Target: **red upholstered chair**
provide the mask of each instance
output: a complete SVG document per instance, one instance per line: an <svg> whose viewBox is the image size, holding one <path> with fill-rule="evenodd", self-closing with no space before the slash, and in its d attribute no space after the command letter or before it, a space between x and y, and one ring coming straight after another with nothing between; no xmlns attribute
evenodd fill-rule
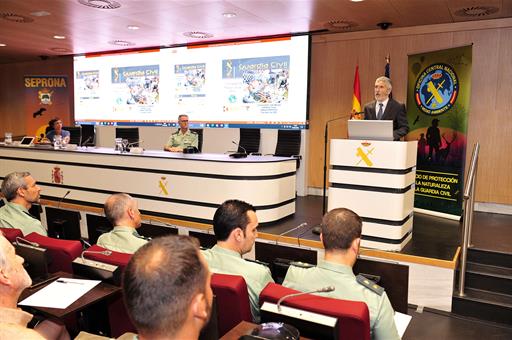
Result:
<svg viewBox="0 0 512 340"><path fill-rule="evenodd" d="M0 228L0 232L4 235L7 240L12 243L15 242L17 237L23 237L23 234L21 230L13 228Z"/></svg>
<svg viewBox="0 0 512 340"><path fill-rule="evenodd" d="M281 304L283 305L337 318L339 327L338 339L353 339L370 340L370 328L369 313L367 305L363 302L343 300L325 297L309 294L288 298ZM273 283L269 283L260 294L259 300L261 305L264 302L277 303L280 298L289 294L298 293L298 291Z"/></svg>
<svg viewBox="0 0 512 340"><path fill-rule="evenodd" d="M108 311L111 334L111 336L116 338L127 332L132 332L137 333L136 329L131 322L124 304L122 294L120 296L112 300L108 305ZM84 254L85 258L117 266L121 269L123 273L132 255L132 254L111 251L111 255L107 255L91 252L99 252L108 250L97 245L91 245Z"/></svg>
<svg viewBox="0 0 512 340"><path fill-rule="evenodd" d="M218 313L218 325L219 337L222 337L226 333L237 325L242 321L252 322L248 292L246 283L242 276L222 274L213 274L211 278L211 287L217 299Z"/></svg>
<svg viewBox="0 0 512 340"><path fill-rule="evenodd" d="M71 262L77 257L81 255L82 249L81 241L56 239L44 236L34 232L23 237L28 241L37 243L39 247L47 249L51 258L51 262L48 269L50 273L61 271L67 272L72 274L73 272Z"/></svg>

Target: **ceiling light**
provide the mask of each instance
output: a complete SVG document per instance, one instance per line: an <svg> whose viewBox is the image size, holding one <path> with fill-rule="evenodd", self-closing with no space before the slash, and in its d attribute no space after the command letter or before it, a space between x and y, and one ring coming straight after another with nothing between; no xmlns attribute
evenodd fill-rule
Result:
<svg viewBox="0 0 512 340"><path fill-rule="evenodd" d="M128 24L127 29L132 30L136 30L140 29L140 27L136 25L129 25Z"/></svg>
<svg viewBox="0 0 512 340"><path fill-rule="evenodd" d="M46 11L38 11L34 12L31 12L30 15L38 17L42 17L51 15L51 13Z"/></svg>
<svg viewBox="0 0 512 340"><path fill-rule="evenodd" d="M78 0L79 3L86 6L101 9L116 9L121 7L121 4L115 1L111 0Z"/></svg>
<svg viewBox="0 0 512 340"><path fill-rule="evenodd" d="M213 37L213 34L212 34L205 32L195 31L191 31L193 32L186 32L182 34L186 37L198 39L205 39Z"/></svg>
<svg viewBox="0 0 512 340"><path fill-rule="evenodd" d="M222 16L226 18L232 18L237 16L237 14L233 12L225 12L227 13L223 13Z"/></svg>
<svg viewBox="0 0 512 340"><path fill-rule="evenodd" d="M66 39L66 37L62 35L54 35L53 38L56 39L61 40Z"/></svg>
<svg viewBox="0 0 512 340"><path fill-rule="evenodd" d="M4 47L8 45L5 44L3 43L0 43L0 47Z"/></svg>
<svg viewBox="0 0 512 340"><path fill-rule="evenodd" d="M136 44L134 43L129 41L117 39L116 40L112 40L108 42L109 44L113 45L126 47L129 46L133 46Z"/></svg>
<svg viewBox="0 0 512 340"><path fill-rule="evenodd" d="M30 23L34 21L35 20L31 18L23 15L10 12L3 12L5 13L0 13L0 18L10 21L18 23Z"/></svg>
<svg viewBox="0 0 512 340"><path fill-rule="evenodd" d="M349 0L352 2L361 2L365 0L363 0Z"/></svg>
<svg viewBox="0 0 512 340"><path fill-rule="evenodd" d="M50 50L55 52L62 53L70 53L71 51L70 49L58 47L53 47L55 48L50 48Z"/></svg>
<svg viewBox="0 0 512 340"><path fill-rule="evenodd" d="M454 14L458 16L465 17L478 17L487 16L495 13L499 11L499 8L491 6L471 6L473 7L468 7L457 10Z"/></svg>

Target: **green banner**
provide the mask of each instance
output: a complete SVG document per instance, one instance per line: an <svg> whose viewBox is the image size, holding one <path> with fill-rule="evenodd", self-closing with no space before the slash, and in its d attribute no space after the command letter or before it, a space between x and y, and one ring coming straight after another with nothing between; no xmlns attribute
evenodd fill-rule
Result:
<svg viewBox="0 0 512 340"><path fill-rule="evenodd" d="M411 55L408 60L408 77L407 112L410 131L405 140L418 140L418 145L415 196L415 207L436 212L457 216L462 215L462 203L464 179L464 170L467 141L467 126L471 88L472 45L450 49Z"/></svg>

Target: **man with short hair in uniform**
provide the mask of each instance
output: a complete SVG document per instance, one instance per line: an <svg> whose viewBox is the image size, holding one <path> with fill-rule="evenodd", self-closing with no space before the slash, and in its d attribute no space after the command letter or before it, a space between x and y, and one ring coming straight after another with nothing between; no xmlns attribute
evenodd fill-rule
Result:
<svg viewBox="0 0 512 340"><path fill-rule="evenodd" d="M358 280L354 274L352 268L356 261L360 245L362 229L362 219L350 209L339 208L330 211L322 219L322 231L320 237L325 249L324 259L319 261L316 267L305 268L291 265L284 280L283 285L290 288L305 291L315 290L327 286L335 286L335 291L328 293L323 293L320 295L339 299L365 302L369 308L371 339L383 339L387 340L400 339L394 320L394 312L388 297L382 288L367 280Z"/></svg>
<svg viewBox="0 0 512 340"><path fill-rule="evenodd" d="M189 129L189 120L188 115L183 114L178 116L179 129L174 133L170 137L167 143L164 147L164 151L177 152L182 152L185 147L192 146L198 149L198 133L194 132Z"/></svg>
<svg viewBox="0 0 512 340"><path fill-rule="evenodd" d="M8 202L6 205L0 208L0 228L11 228L20 229L24 236L33 232L47 236L47 231L40 221L30 214L29 211L33 203L39 203L41 189L36 183L36 181L29 172L14 172L7 175L4 179L1 186L1 191Z"/></svg>
<svg viewBox="0 0 512 340"><path fill-rule="evenodd" d="M118 193L110 196L106 201L104 205L105 214L108 220L114 225L114 229L107 233L102 234L98 239L97 244L102 247L108 250L132 254L149 241L139 234L136 229L141 226L141 215L138 209L137 201L127 194L123 193Z"/></svg>
<svg viewBox="0 0 512 340"><path fill-rule="evenodd" d="M213 248L203 251L205 257L211 271L215 273L238 275L242 276L247 284L252 315L254 321L259 321L259 294L268 283L273 281L269 268L262 264L257 263L244 260L243 255L250 252L258 235L257 229L258 225L258 220L253 206L245 202L238 200L227 200L216 210L213 220L213 225L217 243Z"/></svg>

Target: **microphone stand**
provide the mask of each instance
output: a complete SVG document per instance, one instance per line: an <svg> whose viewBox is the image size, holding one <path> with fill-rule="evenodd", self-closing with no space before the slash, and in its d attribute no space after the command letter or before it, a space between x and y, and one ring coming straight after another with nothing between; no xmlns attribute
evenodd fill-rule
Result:
<svg viewBox="0 0 512 340"><path fill-rule="evenodd" d="M352 113L349 115L344 115L340 117L328 120L325 124L324 137L324 154L323 175L323 194L322 213L322 217L326 212L326 192L327 170L327 153L328 131L328 127L331 122L351 117L353 115Z"/></svg>

